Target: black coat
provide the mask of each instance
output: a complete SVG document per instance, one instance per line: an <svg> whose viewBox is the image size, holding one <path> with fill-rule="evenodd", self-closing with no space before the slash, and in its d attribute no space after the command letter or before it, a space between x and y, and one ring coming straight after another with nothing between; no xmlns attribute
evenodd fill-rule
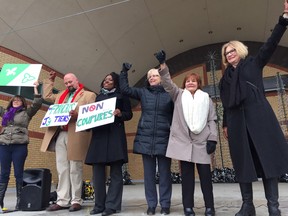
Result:
<svg viewBox="0 0 288 216"><path fill-rule="evenodd" d="M121 72L120 77L120 88L122 93L127 95L133 98L141 101L141 109L142 113L139 121L137 131L134 142L133 152L138 154L155 155L160 155L165 156L167 148L169 137L174 105L172 100L168 93L164 89L161 85L155 86L150 86L142 88L130 87L128 85L127 72Z"/></svg>
<svg viewBox="0 0 288 216"><path fill-rule="evenodd" d="M101 126L96 127L92 129L92 137L91 141L86 157L85 163L89 165L97 163L104 163L109 165L109 163L117 161L121 161L126 164L128 161L127 143L124 122L130 120L133 115L129 98L120 94L119 92L115 92L104 95L105 94L99 94L96 98L96 102L115 97L117 97L116 103L116 107L122 112L122 116L120 117L115 116L115 120L113 123Z"/></svg>
<svg viewBox="0 0 288 216"><path fill-rule="evenodd" d="M265 178L279 177L280 175L288 172L288 146L278 121L265 95L262 76L263 74L263 68L267 63L275 50L280 40L286 29L284 26L277 24L271 36L265 44L260 49L256 56L252 57L250 56L240 61L235 70L231 65L226 68L225 73L238 72L244 84L246 93L245 99L238 105L233 107L225 107L224 102L224 121L223 125L228 127L228 137L231 156L236 175L239 182L248 182L257 181L257 177L267 177ZM223 100L222 95L229 91L231 92L229 88L225 88L222 77L220 84L220 91L222 102Z"/></svg>

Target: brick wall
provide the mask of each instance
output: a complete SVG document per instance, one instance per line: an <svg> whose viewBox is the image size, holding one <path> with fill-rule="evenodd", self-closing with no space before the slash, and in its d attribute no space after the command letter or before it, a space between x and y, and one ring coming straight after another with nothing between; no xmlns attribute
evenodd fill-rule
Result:
<svg viewBox="0 0 288 216"><path fill-rule="evenodd" d="M58 180L55 159L55 152L40 152L40 148L43 137L45 132L45 128L40 128L40 124L47 110L48 106L43 104L42 107L32 119L28 127L29 131L30 143L28 146L28 156L25 163L25 169L30 168L47 168L51 170L52 174L52 183L57 184ZM39 64L39 63L20 54L12 51L6 48L0 47L0 65L1 69L5 63L26 64L24 63L33 64ZM63 74L56 72L57 76L55 80L55 87L59 90L65 89L63 82ZM12 96L10 96L0 91L0 106L6 107L8 103ZM39 78L39 82L48 77L48 72L52 69L44 65L43 66ZM91 179L92 174L90 166L84 165L84 179ZM13 166L11 172L9 186L14 186L15 182ZM28 106L31 104L31 100L27 100ZM2 120L0 116L0 123Z"/></svg>
<svg viewBox="0 0 288 216"><path fill-rule="evenodd" d="M133 110L133 119L127 122L126 123L127 141L128 139L129 161L128 168L130 172L132 180L143 180L143 172L142 159L140 155L132 154L133 148L133 141L136 133L137 127L138 122L141 115L141 104L139 103ZM230 155L228 143L226 139L224 139L222 131L222 120L219 123L219 134L218 144L214 155L212 155L212 169L226 167L231 168L233 167ZM212 84L211 74L210 71L206 71L206 64L201 64L187 68L172 75L172 80L180 87L185 76L190 73L195 73L201 76L203 86L210 85ZM264 67L263 77L274 76L279 72L281 74L287 74L287 70L283 68L272 65ZM273 109L277 116L279 115L278 108L278 99L277 92L274 92L267 95L268 100L271 104ZM178 161L172 160L171 172L179 172L179 165ZM215 71L216 79L219 81L222 76L222 69ZM287 126L283 128L283 131L287 137ZM219 116L222 117L222 113L219 109ZM217 105L221 106L221 102L217 101ZM213 103L216 103L215 99ZM196 177L198 174L196 171Z"/></svg>
<svg viewBox="0 0 288 216"><path fill-rule="evenodd" d="M55 153L51 152L43 153L39 151L45 129L38 127L47 110L47 106L43 105L41 109L32 120L29 126L29 130L30 140L28 157L26 161L25 168L47 168L51 170L53 183L56 184L58 180L55 162ZM138 123L141 113L141 105L139 104L133 108L133 119L125 123L128 144L129 160L128 169L132 179L142 181L143 179L143 172L142 159L141 155L133 154L133 143L137 128ZM187 59L177 56L170 61L171 67L172 77L175 83L179 86L181 86L183 78L186 74L191 72L198 73L202 78L203 86L211 84L212 80L209 71L206 66L205 61L207 61L202 59L202 63L195 62L191 65L192 60L189 64L185 63ZM232 167L229 151L228 142L222 137L222 131L219 132L220 138L218 142L217 149L212 159L212 167ZM0 68L6 63L40 63L5 48L0 47ZM272 76L279 72L284 75L288 72L288 68L274 64L265 67L264 76ZM268 99L277 115L278 115L278 105L277 92L267 94ZM55 81L55 87L60 90L64 90L63 79L63 74L57 72L57 77ZM48 77L48 73L51 69L47 66L43 65L39 80L41 80ZM11 97L0 92L0 106L7 106L7 102ZM84 165L84 179L92 179L92 172L91 167ZM179 165L178 161L172 161L172 172L179 172ZM217 67L216 76L219 81L223 72L222 67ZM15 183L15 181L12 168L10 183L12 187ZM208 50L205 46L202 51L198 47L197 51L202 54ZM190 52L182 54L188 56ZM221 139L221 145L219 144Z"/></svg>

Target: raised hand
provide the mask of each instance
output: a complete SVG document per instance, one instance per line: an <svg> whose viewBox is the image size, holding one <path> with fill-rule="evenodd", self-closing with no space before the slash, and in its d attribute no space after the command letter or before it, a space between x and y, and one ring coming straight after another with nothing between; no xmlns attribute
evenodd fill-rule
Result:
<svg viewBox="0 0 288 216"><path fill-rule="evenodd" d="M126 62L122 64L122 72L127 72L132 66L132 64Z"/></svg>
<svg viewBox="0 0 288 216"><path fill-rule="evenodd" d="M288 0L284 0L284 10L283 15L279 17L279 24L286 27L288 26Z"/></svg>
<svg viewBox="0 0 288 216"><path fill-rule="evenodd" d="M49 81L50 79L53 83L55 80L56 76L56 72L52 70L49 72Z"/></svg>
<svg viewBox="0 0 288 216"><path fill-rule="evenodd" d="M39 85L39 81L38 80L33 83L34 87L36 87L36 89Z"/></svg>
<svg viewBox="0 0 288 216"><path fill-rule="evenodd" d="M160 64L161 64L165 63L166 59L166 54L164 50L161 50L154 54L155 58L156 57Z"/></svg>
<svg viewBox="0 0 288 216"><path fill-rule="evenodd" d="M39 94L38 89L39 84L38 80L34 82L34 94L38 95Z"/></svg>

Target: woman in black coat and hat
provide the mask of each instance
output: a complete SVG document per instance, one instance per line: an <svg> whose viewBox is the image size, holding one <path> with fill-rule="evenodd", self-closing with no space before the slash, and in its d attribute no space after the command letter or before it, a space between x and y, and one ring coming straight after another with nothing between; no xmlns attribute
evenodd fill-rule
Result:
<svg viewBox="0 0 288 216"><path fill-rule="evenodd" d="M108 124L96 127L92 129L92 137L86 158L85 163L93 166L93 183L95 194L95 205L93 209L90 213L92 215L102 213L102 216L111 215L121 210L123 188L122 165L128 162L128 158L127 143L124 122L129 120L133 117L130 101L128 97L122 95L119 90L119 75L114 72L112 72L105 77L101 84L101 89L100 93L96 98L96 102L97 102L107 99L116 97L116 107L114 113L115 119L113 123ZM106 166L110 166L110 172L111 182L109 186L107 194L106 193L106 175L105 170Z"/></svg>
<svg viewBox="0 0 288 216"><path fill-rule="evenodd" d="M243 202L241 209L235 216L255 216L255 208L253 204L252 182L258 180L258 177L262 177L269 212L269 216L280 216L278 197L278 177L288 171L288 146L278 121L265 95L262 77L264 67L269 61L288 25L288 2L285 0L285 7L283 15L279 17L279 21L267 42L263 45L255 56L248 56L248 49L244 44L238 41L231 41L223 45L222 50L222 59L223 63L226 67L225 72L220 82L220 94L224 109L223 125L224 135L229 141L230 152L237 179L239 183Z"/></svg>

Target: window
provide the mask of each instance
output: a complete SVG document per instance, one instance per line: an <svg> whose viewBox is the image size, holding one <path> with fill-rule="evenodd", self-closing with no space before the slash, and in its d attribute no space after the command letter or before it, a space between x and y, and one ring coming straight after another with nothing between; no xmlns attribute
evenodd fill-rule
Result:
<svg viewBox="0 0 288 216"><path fill-rule="evenodd" d="M16 86L0 86L0 92L9 93L7 94L15 95L20 94L20 87Z"/></svg>
<svg viewBox="0 0 288 216"><path fill-rule="evenodd" d="M9 86L0 86L0 93L3 93L11 95L20 95L26 98L27 99L33 100L34 96L34 89L33 87L29 87ZM38 90L41 95L42 93L42 84L39 84ZM59 90L54 88L53 89L53 93L56 94L60 91ZM49 105L53 104L44 100L43 103Z"/></svg>

